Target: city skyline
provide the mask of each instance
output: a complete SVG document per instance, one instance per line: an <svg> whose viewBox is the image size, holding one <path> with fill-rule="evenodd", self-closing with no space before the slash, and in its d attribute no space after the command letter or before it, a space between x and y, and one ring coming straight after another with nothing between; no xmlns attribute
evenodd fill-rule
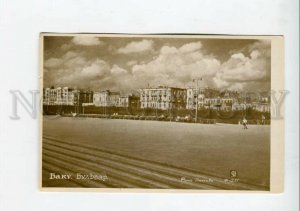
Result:
<svg viewBox="0 0 300 211"><path fill-rule="evenodd" d="M126 94L148 86L156 87L161 85L186 88L196 86L192 79L203 78L200 85L222 90L253 91L270 91L270 54L271 46L269 40L231 39L173 38L131 37L96 37L79 35L77 36L53 36L45 37L44 44L44 87L61 87L65 86L95 90L121 90Z"/></svg>

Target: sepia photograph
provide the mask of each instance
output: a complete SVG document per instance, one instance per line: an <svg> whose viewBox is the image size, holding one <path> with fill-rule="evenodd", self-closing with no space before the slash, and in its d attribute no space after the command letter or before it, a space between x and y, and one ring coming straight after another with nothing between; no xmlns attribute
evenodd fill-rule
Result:
<svg viewBox="0 0 300 211"><path fill-rule="evenodd" d="M275 137L271 135L272 117L272 77L273 71L272 36L224 36L182 35L133 35L111 34L42 34L40 38L41 42L41 91L42 95L41 134L41 187L46 189L57 188L68 188L75 190L80 188L113 189L131 189L204 190L271 191L271 176L272 144Z"/></svg>
<svg viewBox="0 0 300 211"><path fill-rule="evenodd" d="M116 211L277 211L299 211L299 12L299 0L252 0L248 1L230 0L201 1L197 0L174 1L166 0L142 1L134 0L94 1L56 1L50 0L40 1L0 0L0 52L1 56L0 111L0 211L28 210L33 211L81 211L85 210Z"/></svg>

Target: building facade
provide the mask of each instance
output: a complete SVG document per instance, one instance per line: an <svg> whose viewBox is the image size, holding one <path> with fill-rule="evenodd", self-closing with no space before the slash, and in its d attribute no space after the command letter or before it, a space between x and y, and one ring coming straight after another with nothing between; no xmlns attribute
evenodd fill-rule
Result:
<svg viewBox="0 0 300 211"><path fill-rule="evenodd" d="M119 107L137 109L144 109L148 108L165 110L172 109L185 109L192 110L196 109L196 105L198 105L198 109L208 109L229 111L230 110L241 110L252 109L261 112L270 112L271 108L270 103L270 94L264 93L252 98L247 95L239 93L235 91L223 91L221 92L215 89L205 88L189 88L185 89L181 88L162 86L154 88L144 88L139 90L140 94L139 96L131 95L125 96L121 96L119 91L112 91L108 90L96 92L85 90L74 89L67 87L47 88L43 89L43 105L55 105L80 106L90 106L92 105L100 107Z"/></svg>
<svg viewBox="0 0 300 211"><path fill-rule="evenodd" d="M195 88L189 88L188 87L187 92L186 109L196 109L196 105L198 104L198 108L203 108L204 106L204 100L206 95L207 89L205 88L199 88L198 90ZM198 101L197 99L198 96Z"/></svg>
<svg viewBox="0 0 300 211"><path fill-rule="evenodd" d="M212 98L205 98L204 101L204 108L208 109L219 110L220 110L222 103L222 99L219 97L216 97Z"/></svg>
<svg viewBox="0 0 300 211"><path fill-rule="evenodd" d="M118 106L119 104L120 92L115 91L105 90L106 91L94 92L93 97L93 102L95 106L100 107L111 107Z"/></svg>
<svg viewBox="0 0 300 211"><path fill-rule="evenodd" d="M57 89L51 88L47 88L42 91L44 91L43 96L43 104L46 105L56 105L57 99Z"/></svg>
<svg viewBox="0 0 300 211"><path fill-rule="evenodd" d="M138 109L140 108L140 97L138 96L131 95L129 96L120 96L119 100L118 107L125 107L129 108Z"/></svg>
<svg viewBox="0 0 300 211"><path fill-rule="evenodd" d="M93 103L93 91L85 90L74 90L73 92L75 96L75 99L74 100L76 105L89 104Z"/></svg>
<svg viewBox="0 0 300 211"><path fill-rule="evenodd" d="M184 109L186 106L186 89L171 87L159 86L161 87L155 88L145 88L140 90L140 101L141 107L142 109L149 108L165 110L170 109Z"/></svg>
<svg viewBox="0 0 300 211"><path fill-rule="evenodd" d="M232 110L233 106L234 100L233 98L228 97L226 98L222 98L221 105L220 109L222 110L226 110L227 111Z"/></svg>
<svg viewBox="0 0 300 211"><path fill-rule="evenodd" d="M90 91L81 91L79 90L66 87L60 88L62 87L57 87L59 88L48 88L44 89L43 98L43 104L46 105L70 105L68 106L80 105L83 103L88 103L92 102L92 97L93 93Z"/></svg>
<svg viewBox="0 0 300 211"><path fill-rule="evenodd" d="M187 101L186 108L189 109L196 109L196 105L198 104L198 109L202 109L202 108L206 109L223 110L232 110L232 106L234 101L234 98L232 97L227 93L223 95L220 96L220 93L216 90L211 89L207 88L199 88L198 90L195 88L188 88L187 91ZM198 101L197 99L198 96Z"/></svg>
<svg viewBox="0 0 300 211"><path fill-rule="evenodd" d="M46 105L74 105L74 101L75 99L73 89L66 87L60 88L62 87L55 88L51 87L53 88L47 88L44 90L43 99L43 104Z"/></svg>
<svg viewBox="0 0 300 211"><path fill-rule="evenodd" d="M261 96L258 101L253 103L253 107L252 108L257 111L264 112L269 112L271 111L270 98L269 96Z"/></svg>
<svg viewBox="0 0 300 211"><path fill-rule="evenodd" d="M71 106L75 105L77 101L76 96L76 90L66 87L60 88L59 86L57 89L57 104L60 105L71 105Z"/></svg>
<svg viewBox="0 0 300 211"><path fill-rule="evenodd" d="M118 104L118 107L129 107L129 96L120 96Z"/></svg>

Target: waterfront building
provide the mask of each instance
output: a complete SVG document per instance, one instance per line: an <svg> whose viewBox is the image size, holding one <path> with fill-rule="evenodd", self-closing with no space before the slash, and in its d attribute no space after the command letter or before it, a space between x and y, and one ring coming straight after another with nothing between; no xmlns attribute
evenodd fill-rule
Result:
<svg viewBox="0 0 300 211"><path fill-rule="evenodd" d="M133 108L136 109L140 108L140 97L138 96L130 95L128 96L120 96L118 106L119 107Z"/></svg>
<svg viewBox="0 0 300 211"><path fill-rule="evenodd" d="M187 96L186 105L186 109L196 109L196 105L198 104L198 109L204 107L204 100L206 95L204 94L207 94L208 88L199 88L198 90L195 88L187 88ZM198 98L198 103L197 100L197 96Z"/></svg>
<svg viewBox="0 0 300 211"><path fill-rule="evenodd" d="M174 87L160 86L156 88L144 88L140 90L140 97L141 107L142 109L149 108L159 109L163 110L172 109L184 109L186 106L186 89L178 88Z"/></svg>
<svg viewBox="0 0 300 211"><path fill-rule="evenodd" d="M58 87L57 88L51 87L53 88L48 88L44 89L43 94L43 104L46 105L70 105L68 106L80 105L83 103L91 103L92 101L92 97L93 93L90 91L80 90L74 89L67 87L62 87L64 88Z"/></svg>
<svg viewBox="0 0 300 211"><path fill-rule="evenodd" d="M118 106L119 102L120 94L120 92L116 91L104 90L106 91L94 92L93 97L93 102L95 106L100 107L111 107Z"/></svg>

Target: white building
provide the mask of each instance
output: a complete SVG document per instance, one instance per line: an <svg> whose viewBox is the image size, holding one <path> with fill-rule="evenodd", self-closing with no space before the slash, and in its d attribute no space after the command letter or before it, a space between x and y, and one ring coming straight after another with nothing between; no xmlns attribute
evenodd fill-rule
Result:
<svg viewBox="0 0 300 211"><path fill-rule="evenodd" d="M199 88L198 90L195 88L189 88L188 87L187 92L186 109L195 109L197 104L198 104L198 108L204 107L205 91L207 90L204 88ZM197 95L198 97L198 103L197 100Z"/></svg>
<svg viewBox="0 0 300 211"><path fill-rule="evenodd" d="M160 109L165 110L175 108L181 109L186 107L186 89L177 88L173 87L160 86L156 88L144 88L140 90L140 99L141 107L142 109L149 108Z"/></svg>
<svg viewBox="0 0 300 211"><path fill-rule="evenodd" d="M63 88L58 87L57 90L57 100L56 104L61 105L72 105L76 104L75 94L77 94L77 90L72 89L67 87L63 87Z"/></svg>
<svg viewBox="0 0 300 211"><path fill-rule="evenodd" d="M223 110L228 110L226 111L231 110L233 109L234 99L229 97L223 97L221 101L221 105L220 109Z"/></svg>
<svg viewBox="0 0 300 211"><path fill-rule="evenodd" d="M57 100L57 89L53 89L47 88L45 90L44 88L43 99L43 104L46 105L55 105Z"/></svg>
<svg viewBox="0 0 300 211"><path fill-rule="evenodd" d="M94 92L93 98L93 102L95 106L102 107L109 107L118 106L119 104L120 92L112 91L108 90L104 90L106 91Z"/></svg>
<svg viewBox="0 0 300 211"><path fill-rule="evenodd" d="M74 105L75 103L75 94L76 90L71 89L67 87L62 88L60 87L56 88L47 88L44 90L43 103L45 105Z"/></svg>
<svg viewBox="0 0 300 211"><path fill-rule="evenodd" d="M269 97L263 96L265 97L261 97L258 101L259 102L254 102L253 105L253 109L257 111L264 112L270 112L271 108L270 103L270 97Z"/></svg>

